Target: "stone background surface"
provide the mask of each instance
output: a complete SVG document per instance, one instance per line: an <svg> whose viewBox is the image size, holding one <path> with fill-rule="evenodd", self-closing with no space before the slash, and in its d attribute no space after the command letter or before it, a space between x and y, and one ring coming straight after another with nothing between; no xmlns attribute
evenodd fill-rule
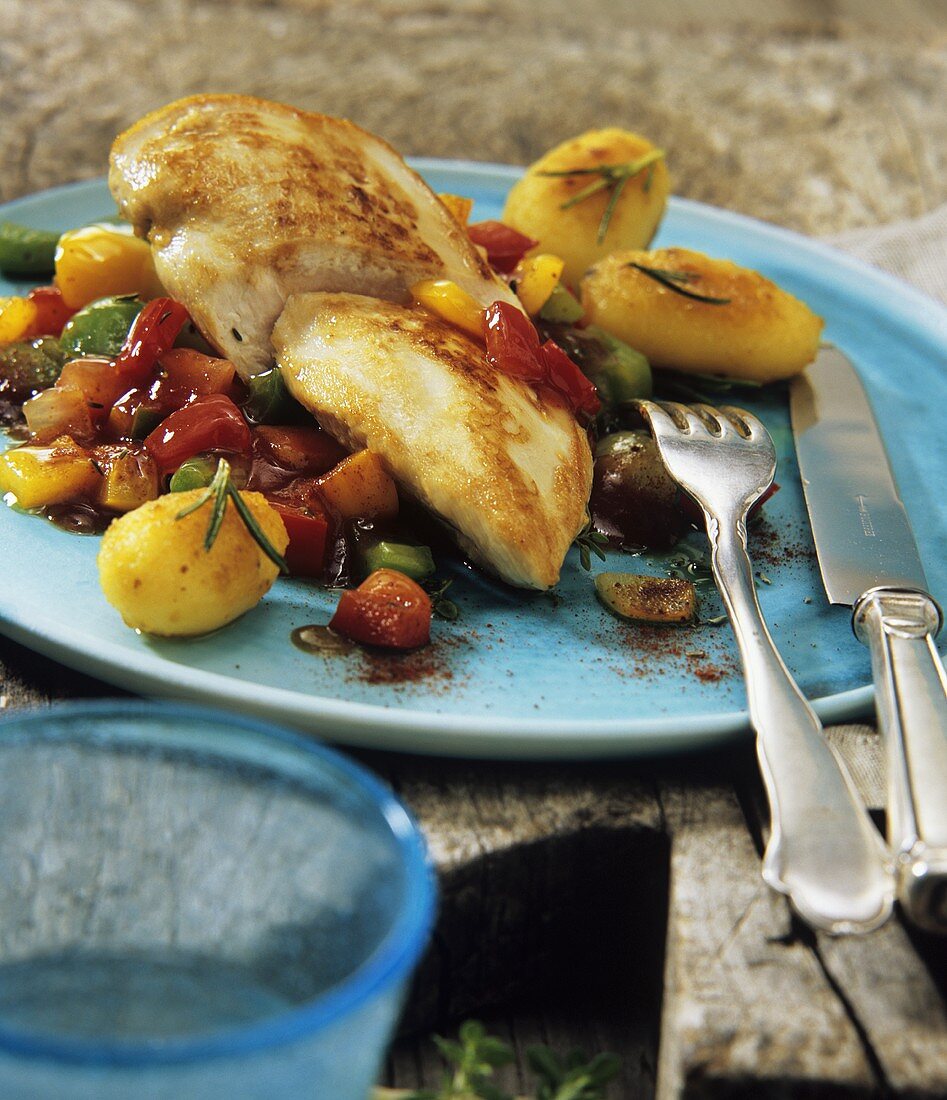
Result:
<svg viewBox="0 0 947 1100"><path fill-rule="evenodd" d="M667 149L676 192L812 234L826 234L918 216L947 201L947 14L943 0L592 0L160 0L3 0L0 46L0 201L57 184L102 175L113 134L151 108L192 91L240 91L352 118L410 154L527 163L552 144L589 127L615 124L639 130ZM742 744L694 758L595 766L470 764L362 754L391 780L421 817L442 875L442 918L405 1021L420 1036L476 1011L513 1044L518 1058L505 1079L511 1088L525 1088L525 1049L532 1041L620 1050L625 1064L613 1096L947 1095L946 945L894 923L868 940L832 941L807 933L760 883L757 864L766 829L751 749ZM113 691L0 640L0 706L11 707ZM428 1040L407 1037L392 1050L387 1081L411 1087L437 1080L437 1063ZM832 732L856 763L870 804L879 807L877 743L868 726Z"/></svg>

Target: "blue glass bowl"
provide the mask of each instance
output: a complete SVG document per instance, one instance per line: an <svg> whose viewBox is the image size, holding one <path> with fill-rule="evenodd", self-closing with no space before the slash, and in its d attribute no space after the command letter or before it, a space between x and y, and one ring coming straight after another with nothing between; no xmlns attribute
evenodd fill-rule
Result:
<svg viewBox="0 0 947 1100"><path fill-rule="evenodd" d="M422 837L407 811L379 781L335 752L284 731L212 710L171 704L114 701L57 706L0 720L0 1096L7 1098L177 1098L323 1097L327 1100L365 1100L400 1011L405 986L431 931L436 890Z"/></svg>

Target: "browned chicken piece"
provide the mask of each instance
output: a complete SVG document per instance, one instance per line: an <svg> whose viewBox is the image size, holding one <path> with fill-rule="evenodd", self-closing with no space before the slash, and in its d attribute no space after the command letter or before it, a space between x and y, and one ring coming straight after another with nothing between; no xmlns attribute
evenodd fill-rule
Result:
<svg viewBox="0 0 947 1100"><path fill-rule="evenodd" d="M349 291L407 304L411 285L424 278L450 278L486 307L498 299L518 304L516 297L492 272L463 229L423 181L387 143L346 121L245 96L205 95L183 99L150 113L116 139L111 154L109 184L123 214L152 245L157 273L168 294L184 304L203 333L246 377L272 364L271 331L288 295L303 291Z"/></svg>
<svg viewBox="0 0 947 1100"><path fill-rule="evenodd" d="M556 583L566 552L585 521L593 462L586 433L556 398L537 395L529 386L489 365L481 345L422 309L402 306L352 294L315 293L291 296L275 328L272 340L287 388L333 436L352 448L368 448L380 455L400 485L454 528L461 547L475 560L511 584L542 590Z"/></svg>

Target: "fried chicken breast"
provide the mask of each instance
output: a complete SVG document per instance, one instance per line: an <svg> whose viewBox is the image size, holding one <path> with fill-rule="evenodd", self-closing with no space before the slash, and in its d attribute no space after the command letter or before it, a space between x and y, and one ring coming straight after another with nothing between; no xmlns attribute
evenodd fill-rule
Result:
<svg viewBox="0 0 947 1100"><path fill-rule="evenodd" d="M407 304L410 285L424 278L450 278L486 307L498 299L518 304L515 296L493 273L464 231L430 189L388 144L349 122L245 96L203 95L180 100L149 114L115 139L110 160L109 186L123 214L152 245L158 276L170 295L183 303L205 336L246 376L266 370L272 361L270 333L288 295L305 291L348 291Z"/></svg>
<svg viewBox="0 0 947 1100"><path fill-rule="evenodd" d="M461 547L475 560L511 584L542 590L556 583L565 553L583 525L591 482L592 460L587 437L570 412L553 398L539 397L530 387L489 365L482 346L427 312L354 294L314 293L291 296L273 332L273 345L288 389L332 435L351 448L368 448L380 455L399 484L454 528Z"/></svg>

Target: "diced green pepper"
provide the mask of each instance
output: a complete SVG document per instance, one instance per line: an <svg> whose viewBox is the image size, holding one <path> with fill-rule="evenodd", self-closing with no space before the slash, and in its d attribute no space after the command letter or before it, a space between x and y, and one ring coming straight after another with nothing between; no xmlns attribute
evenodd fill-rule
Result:
<svg viewBox="0 0 947 1100"><path fill-rule="evenodd" d="M196 456L184 462L171 477L169 488L171 492L180 492L207 487L211 482L218 468L218 460L200 456Z"/></svg>
<svg viewBox="0 0 947 1100"><path fill-rule="evenodd" d="M255 423L275 423L284 424L293 422L299 418L301 407L287 391L280 369L274 368L248 379L249 396L243 407L244 414Z"/></svg>
<svg viewBox="0 0 947 1100"><path fill-rule="evenodd" d="M166 415L161 409L153 406L141 405L133 412L131 428L131 438L138 440L143 440L159 425Z"/></svg>
<svg viewBox="0 0 947 1100"><path fill-rule="evenodd" d="M650 397L652 390L652 375L647 359L640 353L598 326L590 325L582 328L566 325L549 325L544 330L573 360L596 386L605 408L613 408L634 399Z"/></svg>
<svg viewBox="0 0 947 1100"><path fill-rule="evenodd" d="M54 256L61 232L35 229L5 221L0 223L0 270L4 275L17 276L50 277L54 271Z"/></svg>
<svg viewBox="0 0 947 1100"><path fill-rule="evenodd" d="M550 296L540 310L539 315L540 319L547 322L557 324L574 324L583 317L583 308L575 296L560 283L555 287Z"/></svg>
<svg viewBox="0 0 947 1100"><path fill-rule="evenodd" d="M128 295L102 298L89 304L75 314L64 327L61 338L63 348L67 355L73 357L85 355L115 356L119 353L133 322L140 312L144 304L140 298Z"/></svg>
<svg viewBox="0 0 947 1100"><path fill-rule="evenodd" d="M426 546L411 545L385 540L370 543L366 548L359 547L365 573L370 574L379 569L392 569L403 573L412 579L419 582L431 576L435 571L435 564L430 549Z"/></svg>
<svg viewBox="0 0 947 1100"><path fill-rule="evenodd" d="M605 353L599 360L590 376L597 386L604 401L611 406L622 404L635 399L651 397L652 389L652 374L647 358L641 353L597 326L589 325L583 330L585 334L599 341L605 349Z"/></svg>
<svg viewBox="0 0 947 1100"><path fill-rule="evenodd" d="M53 385L60 375L66 357L57 338L51 337L42 337L31 342L17 342L0 347L0 395L10 400L21 402L37 392Z"/></svg>

